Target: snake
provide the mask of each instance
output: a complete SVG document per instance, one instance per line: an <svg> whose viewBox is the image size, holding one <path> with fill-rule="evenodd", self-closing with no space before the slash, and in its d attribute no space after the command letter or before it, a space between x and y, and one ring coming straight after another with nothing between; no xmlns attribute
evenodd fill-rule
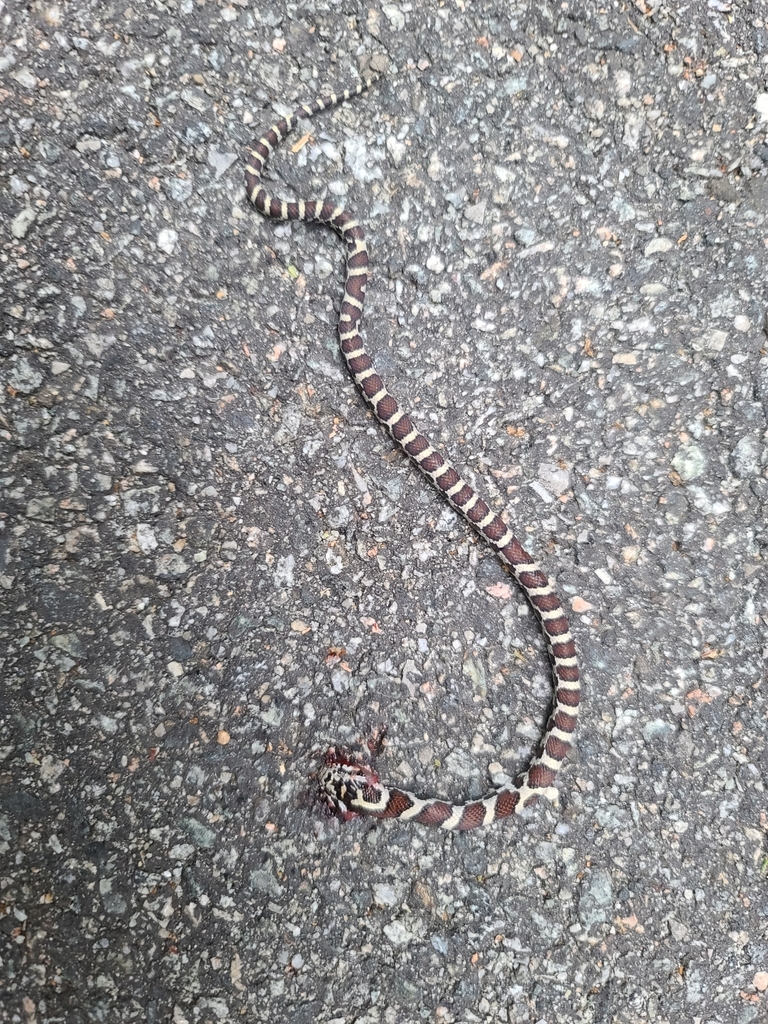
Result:
<svg viewBox="0 0 768 1024"><path fill-rule="evenodd" d="M350 212L330 199L284 199L273 197L263 183L264 169L271 155L298 122L362 94L376 79L370 76L341 92L330 92L298 106L290 115L281 118L247 150L245 177L247 197L259 213L275 220L323 223L333 229L345 244L345 280L338 321L338 339L346 366L364 400L395 443L452 507L493 549L519 585L540 624L546 643L553 675L553 694L548 719L525 771L484 798L457 805L438 798L422 798L403 789L386 787L371 766L340 748L330 747L316 776L320 796L329 809L344 820L360 815L378 819L397 819L448 830L467 831L519 813L543 797L557 806L559 798L555 780L572 746L577 722L581 690L578 654L562 604L552 582L499 515L495 513L444 454L438 451L385 385L365 347L361 333L364 299L371 272L363 227Z"/></svg>

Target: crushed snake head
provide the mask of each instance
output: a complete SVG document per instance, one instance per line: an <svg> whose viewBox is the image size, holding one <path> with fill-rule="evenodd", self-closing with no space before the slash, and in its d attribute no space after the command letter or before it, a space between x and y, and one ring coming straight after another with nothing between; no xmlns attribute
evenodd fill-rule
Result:
<svg viewBox="0 0 768 1024"><path fill-rule="evenodd" d="M323 766L318 776L320 798L332 812L336 814L344 821L348 821L362 813L372 813L369 809L380 805L382 789L377 775L370 767L353 759L337 748L332 747L326 753Z"/></svg>

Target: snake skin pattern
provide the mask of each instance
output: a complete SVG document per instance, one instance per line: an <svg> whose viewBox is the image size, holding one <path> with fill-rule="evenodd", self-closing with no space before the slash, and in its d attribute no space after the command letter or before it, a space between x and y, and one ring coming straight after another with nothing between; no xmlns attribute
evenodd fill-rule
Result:
<svg viewBox="0 0 768 1024"><path fill-rule="evenodd" d="M402 450L452 506L495 551L514 576L535 612L545 636L554 674L554 700L544 733L526 771L513 782L484 799L456 806L439 799L422 799L407 791L385 788L371 768L331 748L319 773L320 792L327 805L344 819L358 815L405 820L449 830L469 830L518 813L542 796L556 804L558 795L554 782L572 744L580 698L580 677L575 645L562 605L550 580L502 520L418 428L384 384L365 349L360 332L365 292L369 277L369 261L362 227L350 213L329 200L283 200L270 196L261 181L265 163L300 118L316 114L363 92L371 83L367 81L340 93L333 93L298 107L291 115L279 120L249 150L245 176L248 197L259 212L271 218L323 223L332 227L346 244L346 276L338 326L340 346L353 380L376 416Z"/></svg>

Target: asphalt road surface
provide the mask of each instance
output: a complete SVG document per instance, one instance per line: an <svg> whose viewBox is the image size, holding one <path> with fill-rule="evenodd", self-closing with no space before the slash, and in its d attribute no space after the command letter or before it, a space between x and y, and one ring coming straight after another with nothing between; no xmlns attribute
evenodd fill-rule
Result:
<svg viewBox="0 0 768 1024"><path fill-rule="evenodd" d="M0 0L0 199L2 499L0 745L0 1019L18 1024L285 1022L300 1024L758 1024L768 1021L767 421L768 7L753 2L337 2ZM343 274L340 243L328 229L265 220L246 202L242 150L282 112L377 68L385 73L367 95L303 124L267 167L271 191L343 202L365 224L374 270L366 304L365 337L385 381L557 580L581 653L586 691L576 749L559 777L561 801L483 830L458 835L399 822L339 821L322 812L310 776L331 743L367 754L388 783L456 801L478 797L526 764L546 718L552 684L537 624L504 567L400 455L355 392L334 340Z"/></svg>

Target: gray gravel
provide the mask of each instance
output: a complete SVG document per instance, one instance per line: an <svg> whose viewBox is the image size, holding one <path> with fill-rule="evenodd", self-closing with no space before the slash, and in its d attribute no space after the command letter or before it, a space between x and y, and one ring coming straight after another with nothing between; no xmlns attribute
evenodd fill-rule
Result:
<svg viewBox="0 0 768 1024"><path fill-rule="evenodd" d="M766 256L768 241L768 10L758 1L591 3L359 3L53 2L0 0L0 209L2 213L3 674L0 761L0 1019L26 1023L267 1021L328 1024L750 1023L768 1021L767 433ZM316 805L309 776L329 743L364 749L387 727L377 769L390 782L455 800L478 795L525 762L545 719L550 683L541 636L503 568L397 454L344 375L333 335L341 285L340 247L328 231L264 221L244 201L241 148L291 103L355 78L372 63L388 72L368 95L303 127L268 168L278 193L327 194L348 203L366 225L375 266L366 333L383 375L557 577L582 653L587 691L577 753L562 773L562 807L458 837L395 823L336 822Z"/></svg>

